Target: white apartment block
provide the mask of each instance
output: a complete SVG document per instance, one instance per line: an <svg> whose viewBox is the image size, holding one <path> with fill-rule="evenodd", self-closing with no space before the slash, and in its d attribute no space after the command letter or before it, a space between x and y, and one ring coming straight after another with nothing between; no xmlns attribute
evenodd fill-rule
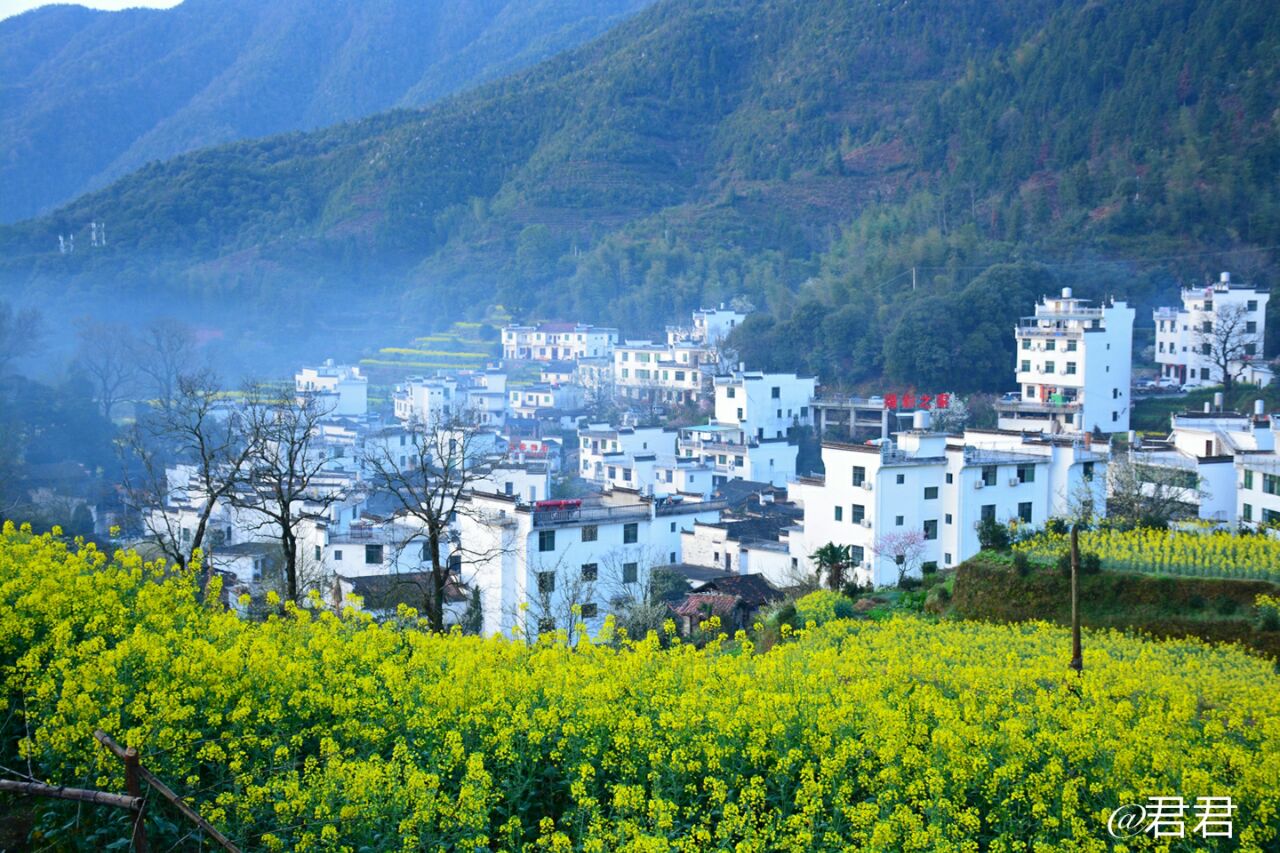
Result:
<svg viewBox="0 0 1280 853"><path fill-rule="evenodd" d="M616 427L606 424L591 424L578 432L578 475L601 486L608 481L607 466L610 459L614 460L614 464L626 457L649 453L664 457L675 457L677 432L661 427Z"/></svg>
<svg viewBox="0 0 1280 853"><path fill-rule="evenodd" d="M684 341L698 343L716 349L721 348L728 335L746 319L746 314L736 311L721 304L718 308L700 309L693 312L691 326L667 326L667 344L673 344Z"/></svg>
<svg viewBox="0 0 1280 853"><path fill-rule="evenodd" d="M709 424L680 428L677 449L678 458L696 460L713 473L713 487L733 479L740 479L780 486L784 486L795 477L799 446L791 443L785 435L780 437L760 438L733 424L713 422Z"/></svg>
<svg viewBox="0 0 1280 853"><path fill-rule="evenodd" d="M480 590L484 635L511 635L517 627L528 638L582 621L591 634L599 631L607 615L645 595L652 566L680 562L681 531L696 522L717 520L722 504L650 500L632 493L611 492L590 503L579 501L550 501L529 505L501 495L471 495L459 515L460 540L467 553L481 556L464 559L460 574L464 583Z"/></svg>
<svg viewBox="0 0 1280 853"><path fill-rule="evenodd" d="M1231 349L1238 345L1241 358L1232 362L1231 371L1233 376L1248 384L1268 385L1272 377L1271 371L1263 364L1265 318L1269 292L1252 285L1232 282L1229 273L1223 272L1216 283L1205 287L1181 289L1181 308L1163 307L1155 309L1153 316L1156 330L1155 358L1161 378L1183 385L1196 386L1222 384L1222 368L1213 357L1212 330L1225 321L1238 326L1238 332L1232 335Z"/></svg>
<svg viewBox="0 0 1280 853"><path fill-rule="evenodd" d="M507 376L503 371L491 370L458 373L456 391L461 400L462 410L471 421L479 425L501 428L505 422L508 397Z"/></svg>
<svg viewBox="0 0 1280 853"><path fill-rule="evenodd" d="M695 402L703 398L710 386L718 365L718 358L712 349L699 343L679 342L665 345L646 340L629 340L613 349L612 383L615 393L623 398L677 404Z"/></svg>
<svg viewBox="0 0 1280 853"><path fill-rule="evenodd" d="M508 325L502 330L503 358L510 360L560 361L575 361L581 358L607 357L618 340L617 329L600 327L577 323L547 322L532 326Z"/></svg>
<svg viewBox="0 0 1280 853"><path fill-rule="evenodd" d="M460 412L456 401L458 380L448 377L410 377L395 389L392 396L395 417L403 423L418 423L430 427L457 416Z"/></svg>
<svg viewBox="0 0 1280 853"><path fill-rule="evenodd" d="M1138 439L1129 452L1136 474L1150 483L1149 489L1159 488L1185 505L1188 513L1204 521L1226 526L1257 521L1266 501L1248 500L1245 485L1255 486L1255 475L1247 472L1271 470L1268 466L1274 465L1276 445L1271 419L1262 413L1262 401L1258 401L1254 416L1208 408L1203 412L1188 412L1172 416L1172 430L1165 440Z"/></svg>
<svg viewBox="0 0 1280 853"><path fill-rule="evenodd" d="M368 378L361 373L359 367L354 366L336 365L331 358L318 367L303 367L295 376L295 387L298 403L302 404L309 399L314 399L322 412L337 417L364 417L368 411Z"/></svg>
<svg viewBox="0 0 1280 853"><path fill-rule="evenodd" d="M508 392L508 411L512 416L528 418L537 418L551 411L562 413L580 411L584 404L584 393L582 388L576 385L551 385L539 383L527 386L511 388Z"/></svg>
<svg viewBox="0 0 1280 853"><path fill-rule="evenodd" d="M1092 307L1087 300L1073 298L1071 288L1064 288L1060 298L1046 298L1036 306L1034 316L1022 318L1015 329L1016 349L1016 374L1021 400L996 404L1001 429L1054 433L1099 431L1110 433L1129 430L1133 322L1136 311L1120 301L1101 307Z"/></svg>
<svg viewBox="0 0 1280 853"><path fill-rule="evenodd" d="M814 566L810 556L827 542L851 546L854 570L850 579L879 586L896 585L899 568L891 555L875 553L887 535L916 531L924 538L921 566L952 567L979 552L978 527L984 519L1040 526L1057 510L1086 495L1104 512L1106 457L1089 449L1084 442L1045 439L1005 433L968 432L961 438L918 430L897 435L897 440L868 444L823 443L825 477L800 479L793 488L793 497L804 509L803 527L788 538L794 568L812 573Z"/></svg>
<svg viewBox="0 0 1280 853"><path fill-rule="evenodd" d="M815 394L816 380L792 374L774 374L740 369L731 375L715 377L715 423L732 425L758 440L785 438L792 427L812 425L813 419L812 404Z"/></svg>

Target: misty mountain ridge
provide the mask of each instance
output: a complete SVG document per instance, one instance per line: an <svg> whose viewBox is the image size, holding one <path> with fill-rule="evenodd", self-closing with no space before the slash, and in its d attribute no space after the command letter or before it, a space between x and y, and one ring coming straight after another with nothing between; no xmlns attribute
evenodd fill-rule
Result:
<svg viewBox="0 0 1280 853"><path fill-rule="evenodd" d="M115 179L149 162L214 144L334 124L398 106L419 107L474 84L515 71L585 41L646 4L649 0L462 0L445 4L392 0L316 4L302 0L187 0L175 8L102 12L78 6L47 6L0 22L0 136L15 146L0 163L0 222L21 219Z"/></svg>
<svg viewBox="0 0 1280 853"><path fill-rule="evenodd" d="M208 149L149 166L42 219L0 230L0 272L11 291L32 300L55 286L78 300L171 297L210 311L234 303L243 319L265 310L275 325L306 329L339 310L419 329L478 314L496 300L521 316L566 316L648 333L692 307L742 297L769 312L753 322L762 367L794 361L829 378L855 382L885 374L910 382L977 382L976 374L952 375L962 356L999 364L1000 351L974 353L973 335L1000 341L1035 289L1072 282L1086 295L1118 293L1142 300L1228 260L1215 252L1241 250L1230 265L1245 277L1267 277L1272 259L1255 247L1280 244L1279 19L1247 0L1110 3L1065 2L850 3L833 6L809 0L700 0L653 5L589 44L419 111L401 110L322 130ZM112 240L105 250L58 255L57 236L107 220ZM985 269L999 264L979 298L960 297ZM903 270L919 269L919 290L902 291ZM917 334L944 320L954 334ZM983 324L968 323L973 305L984 305Z"/></svg>

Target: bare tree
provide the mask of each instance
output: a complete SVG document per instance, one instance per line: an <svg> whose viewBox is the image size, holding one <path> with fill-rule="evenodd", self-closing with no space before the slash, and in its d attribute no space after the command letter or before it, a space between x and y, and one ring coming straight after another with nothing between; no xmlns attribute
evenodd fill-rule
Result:
<svg viewBox="0 0 1280 853"><path fill-rule="evenodd" d="M1261 334L1255 321L1249 319L1251 314L1242 303L1218 307L1212 314L1212 320L1206 319L1194 331L1194 346L1199 353L1212 363L1221 380L1225 392L1230 392L1234 384L1246 371L1252 358L1260 353Z"/></svg>
<svg viewBox="0 0 1280 853"><path fill-rule="evenodd" d="M232 506L244 512L246 529L258 531L268 530L280 544L283 561L285 596L297 602L305 591L300 581L304 558L299 549L300 532L305 524L327 520L329 509L345 497L344 489L327 476L324 454L315 451L323 414L311 399L299 401L290 387L276 392L263 392L260 386L249 384L246 388L243 410L249 456L241 486L232 490L228 496Z"/></svg>
<svg viewBox="0 0 1280 853"><path fill-rule="evenodd" d="M161 409L166 409L177 399L180 378L198 371L194 337L190 328L185 324L171 318L160 318L148 324L134 343L134 356L136 365L145 385L144 389Z"/></svg>
<svg viewBox="0 0 1280 853"><path fill-rule="evenodd" d="M1126 453L1113 455L1107 469L1107 516L1112 522L1127 527L1163 527L1173 520L1195 514L1196 508L1209 496L1198 470L1159 464L1157 460L1139 450L1132 450Z"/></svg>
<svg viewBox="0 0 1280 853"><path fill-rule="evenodd" d="M0 301L0 376L5 375L12 362L30 355L38 350L43 334L43 317L37 309L31 308L16 310L10 303Z"/></svg>
<svg viewBox="0 0 1280 853"><path fill-rule="evenodd" d="M138 363L130 345L130 330L126 326L85 320L78 324L79 345L73 365L93 383L95 396L105 419L109 420L116 405L125 399L134 388L138 374Z"/></svg>
<svg viewBox="0 0 1280 853"><path fill-rule="evenodd" d="M433 630L444 631L444 607L450 581L450 554L480 561L490 555L468 552L454 534L453 526L458 515L474 512L463 497L486 481L494 468L493 449L488 440L489 434L477 426L472 418L463 416L427 424L415 421L406 428L404 446L381 440L366 440L362 457L373 487L390 493L412 524L402 546L417 543L423 546L422 563L430 575L430 583L424 592L423 609Z"/></svg>
<svg viewBox="0 0 1280 853"><path fill-rule="evenodd" d="M920 567L926 548L926 540L923 533L917 530L886 533L877 538L872 546L872 551L879 557L893 561L897 570L897 585L901 586L902 582Z"/></svg>
<svg viewBox="0 0 1280 853"><path fill-rule="evenodd" d="M253 448L242 414L237 411L224 411L221 402L222 390L219 380L210 370L177 377L170 406L156 408L140 419L124 440L134 464L126 466L124 488L127 505L141 516L142 524L168 559L183 568L190 564L195 551L203 549L210 519L219 505L228 499L244 477ZM184 508L194 515L195 525L183 533L183 520L169 481L170 463L189 466L190 477L180 496ZM206 560L202 588L210 570Z"/></svg>

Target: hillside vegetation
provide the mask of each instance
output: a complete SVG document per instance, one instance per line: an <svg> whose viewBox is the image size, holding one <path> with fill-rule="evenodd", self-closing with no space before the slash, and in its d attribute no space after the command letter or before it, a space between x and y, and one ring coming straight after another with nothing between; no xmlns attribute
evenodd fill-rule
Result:
<svg viewBox="0 0 1280 853"><path fill-rule="evenodd" d="M996 389L1006 381L1010 324L1047 288L1072 283L1084 296L1120 295L1143 307L1219 267L1266 283L1280 235L1280 19L1252 0L1136 0L1128 3L1032 2L926 4L797 0L697 0L653 5L594 41L530 69L418 112L401 111L322 131L206 150L147 168L50 216L0 231L0 277L31 299L58 286L85 300L106 292L208 299L210 293L265 307L303 294L301 310L325 310L326 298L359 281L362 300L420 324L479 316L495 300L522 317L557 315L620 325L628 333L650 333L694 306L742 297L765 311L738 336L744 359L759 367L804 368L849 385L880 378L936 390ZM56 234L86 227L95 218L109 221L114 241L106 250L57 256Z"/></svg>
<svg viewBox="0 0 1280 853"><path fill-rule="evenodd" d="M262 623L199 604L193 581L124 551L113 555L7 527L0 536L0 675L8 705L0 746L6 767L29 767L44 781L122 789L119 766L91 737L98 726L140 750L144 762L240 844L251 849L756 850L868 849L914 851L997 849L1107 850L1106 817L1112 808L1157 791L1169 796L1230 796L1237 807L1234 840L1196 838L1197 849L1274 850L1280 801L1280 683L1269 661L1191 641L1157 643L1091 632L1084 675L1066 672L1067 634L1044 624L1002 626L896 618L886 622L840 620L789 635L768 652L758 653L744 634L702 647L605 637L576 647L427 634L410 611L380 626L355 613L310 613L291 606ZM129 836L125 816L47 802L34 841L62 848L102 849ZM184 833L159 806L149 809L152 844L163 850ZM1156 849L1152 839L1139 835L1128 849Z"/></svg>
<svg viewBox="0 0 1280 853"><path fill-rule="evenodd" d="M395 107L424 105L474 84L510 73L593 37L642 6L648 0L454 0L448 4L385 0L316 3L300 0L188 0L169 10L132 9L111 14L67 5L41 8L0 22L0 137L12 144L0 166L0 223L28 217L154 161L213 144L333 124Z"/></svg>

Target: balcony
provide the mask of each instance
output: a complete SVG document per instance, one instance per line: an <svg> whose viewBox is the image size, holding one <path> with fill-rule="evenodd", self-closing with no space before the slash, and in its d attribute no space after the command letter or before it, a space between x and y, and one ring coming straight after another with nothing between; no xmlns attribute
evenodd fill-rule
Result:
<svg viewBox="0 0 1280 853"><path fill-rule="evenodd" d="M1015 414L1042 414L1049 415L1074 413L1079 411L1081 404L1077 401L1064 401L1060 403L1033 401L999 401L994 404L995 409L999 412Z"/></svg>

